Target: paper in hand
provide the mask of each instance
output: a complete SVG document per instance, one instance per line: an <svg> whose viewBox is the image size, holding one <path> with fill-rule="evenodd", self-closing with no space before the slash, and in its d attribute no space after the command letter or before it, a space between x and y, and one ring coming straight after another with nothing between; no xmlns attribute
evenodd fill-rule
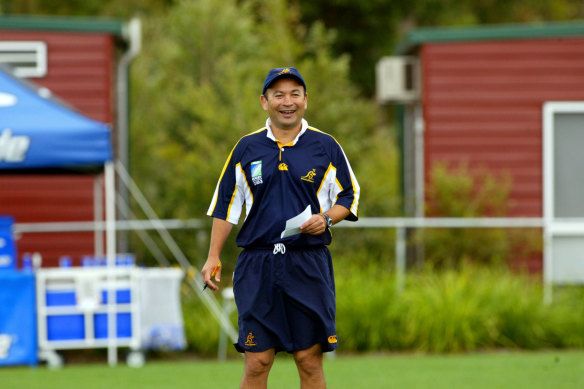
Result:
<svg viewBox="0 0 584 389"><path fill-rule="evenodd" d="M300 233L300 226L311 218L312 214L310 205L308 205L305 210L301 213L286 221L285 229L281 234L281 238L284 238L295 235Z"/></svg>

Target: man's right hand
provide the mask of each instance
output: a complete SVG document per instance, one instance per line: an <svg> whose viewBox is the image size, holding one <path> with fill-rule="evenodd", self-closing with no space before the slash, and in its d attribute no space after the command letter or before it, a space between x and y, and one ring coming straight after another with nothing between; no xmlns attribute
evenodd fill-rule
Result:
<svg viewBox="0 0 584 389"><path fill-rule="evenodd" d="M220 282L222 268L220 259L217 257L208 257L206 262L201 272L204 284L207 284L210 289L215 290L219 290L219 286L211 281L213 276L216 282Z"/></svg>

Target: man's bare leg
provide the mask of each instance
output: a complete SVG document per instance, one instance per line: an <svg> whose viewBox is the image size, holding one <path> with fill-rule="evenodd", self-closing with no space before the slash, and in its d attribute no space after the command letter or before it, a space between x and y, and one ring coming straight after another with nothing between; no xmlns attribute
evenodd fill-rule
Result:
<svg viewBox="0 0 584 389"><path fill-rule="evenodd" d="M322 389L326 388L326 385L323 368L323 354L321 345L317 344L307 349L294 352L293 354L299 374L301 383L301 389Z"/></svg>
<svg viewBox="0 0 584 389"><path fill-rule="evenodd" d="M275 349L270 349L262 352L245 352L245 363L244 374L242 379L240 389L266 389L267 387L268 376L274 361L275 355Z"/></svg>

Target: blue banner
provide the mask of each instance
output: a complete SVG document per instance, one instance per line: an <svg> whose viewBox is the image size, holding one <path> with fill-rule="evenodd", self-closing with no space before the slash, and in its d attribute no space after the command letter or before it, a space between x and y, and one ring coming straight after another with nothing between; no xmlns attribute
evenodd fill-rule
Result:
<svg viewBox="0 0 584 389"><path fill-rule="evenodd" d="M0 365L34 365L38 364L37 351L37 332L35 302L35 281L33 273L14 272L0 272Z"/></svg>
<svg viewBox="0 0 584 389"><path fill-rule="evenodd" d="M15 270L16 266L16 248L13 237L12 228L14 222L12 216L4 216L0 215L0 271L10 270L11 271Z"/></svg>

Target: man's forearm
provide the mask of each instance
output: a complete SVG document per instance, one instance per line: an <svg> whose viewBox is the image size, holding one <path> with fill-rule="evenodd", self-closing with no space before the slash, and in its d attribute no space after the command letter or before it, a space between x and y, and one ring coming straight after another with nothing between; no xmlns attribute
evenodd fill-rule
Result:
<svg viewBox="0 0 584 389"><path fill-rule="evenodd" d="M335 224L341 221L347 217L350 213L350 211L345 207L341 205L336 204L334 205L325 213L328 215L332 218L333 222L333 224Z"/></svg>
<svg viewBox="0 0 584 389"><path fill-rule="evenodd" d="M214 218L212 228L210 243L210 247L208 257L219 257L226 241L234 225L222 219Z"/></svg>

